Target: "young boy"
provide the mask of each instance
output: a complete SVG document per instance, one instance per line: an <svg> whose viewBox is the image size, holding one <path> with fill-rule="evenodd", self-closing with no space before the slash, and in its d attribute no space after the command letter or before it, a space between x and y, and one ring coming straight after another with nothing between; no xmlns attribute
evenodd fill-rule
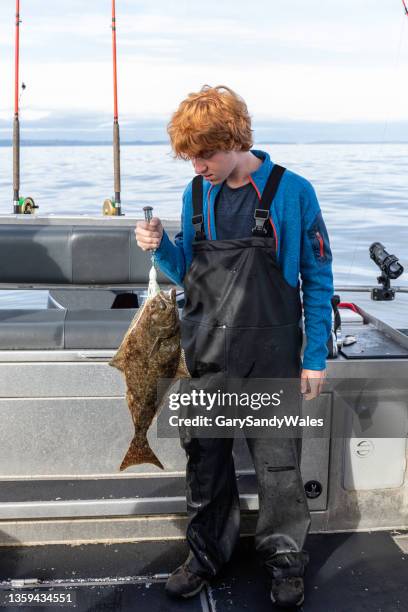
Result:
<svg viewBox="0 0 408 612"><path fill-rule="evenodd" d="M313 187L306 179L272 162L267 152L253 149L251 122L245 102L229 87L205 85L200 92L189 94L172 117L167 129L175 157L191 161L197 176L187 186L183 195L181 230L172 243L157 217L149 223L139 222L135 231L138 245L144 250L156 249L156 261L164 273L177 284L184 286L185 298L182 321L182 343L190 373L197 378L218 370L233 378L300 378L303 399L311 399L320 394L326 373L327 342L331 332L333 282L329 239ZM303 548L311 522L300 471L301 438L246 438L258 480L259 508L255 545L261 561L271 578L271 600L281 606L301 605L304 599L303 577L309 554ZM168 579L166 590L170 596L189 597L199 592L206 582L228 561L239 536L240 508L233 461L231 438L186 438L180 440L187 454L186 489L189 523L186 536L190 549L189 557ZM306 337L307 341L302 364L300 356L303 335L299 274L301 278Z"/></svg>

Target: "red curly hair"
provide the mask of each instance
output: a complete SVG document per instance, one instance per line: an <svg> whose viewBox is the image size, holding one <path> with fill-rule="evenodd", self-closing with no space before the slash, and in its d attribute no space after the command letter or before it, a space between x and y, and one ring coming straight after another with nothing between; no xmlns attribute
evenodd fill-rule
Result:
<svg viewBox="0 0 408 612"><path fill-rule="evenodd" d="M186 99L181 102L178 109L173 114L167 128L175 158L188 160L194 157L201 157L220 150L225 151L234 150L249 151L253 144L251 121L246 104L242 98L228 87L221 85L214 87L205 84L198 93L190 93Z"/></svg>

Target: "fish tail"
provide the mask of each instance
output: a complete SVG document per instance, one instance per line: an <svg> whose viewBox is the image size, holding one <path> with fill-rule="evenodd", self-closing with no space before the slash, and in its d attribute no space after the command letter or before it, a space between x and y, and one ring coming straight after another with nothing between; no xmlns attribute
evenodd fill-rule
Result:
<svg viewBox="0 0 408 612"><path fill-rule="evenodd" d="M133 465L137 465L147 463L153 464L162 469L165 468L150 447L146 438L144 445L140 445L140 440L134 437L122 462L119 469L122 471Z"/></svg>

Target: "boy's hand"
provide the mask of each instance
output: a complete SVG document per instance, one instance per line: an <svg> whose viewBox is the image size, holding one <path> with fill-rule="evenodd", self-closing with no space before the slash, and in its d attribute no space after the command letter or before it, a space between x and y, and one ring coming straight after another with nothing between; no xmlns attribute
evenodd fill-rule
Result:
<svg viewBox="0 0 408 612"><path fill-rule="evenodd" d="M159 247L163 234L163 227L159 218L153 217L150 222L142 221L137 222L135 232L136 239L138 246L145 251L155 249Z"/></svg>
<svg viewBox="0 0 408 612"><path fill-rule="evenodd" d="M303 395L303 399L308 400L314 399L321 393L324 383L325 378L327 373L326 369L321 371L305 369L303 369L301 373L301 392Z"/></svg>

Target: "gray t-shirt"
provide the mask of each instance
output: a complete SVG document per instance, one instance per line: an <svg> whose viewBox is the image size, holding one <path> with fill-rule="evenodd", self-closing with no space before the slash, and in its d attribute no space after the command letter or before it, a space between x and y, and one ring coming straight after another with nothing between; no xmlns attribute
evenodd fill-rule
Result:
<svg viewBox="0 0 408 612"><path fill-rule="evenodd" d="M217 240L246 238L252 236L252 229L255 224L254 215L255 209L259 207L259 201L255 189L251 183L235 188L229 187L225 181L217 196L215 203L215 221Z"/></svg>

